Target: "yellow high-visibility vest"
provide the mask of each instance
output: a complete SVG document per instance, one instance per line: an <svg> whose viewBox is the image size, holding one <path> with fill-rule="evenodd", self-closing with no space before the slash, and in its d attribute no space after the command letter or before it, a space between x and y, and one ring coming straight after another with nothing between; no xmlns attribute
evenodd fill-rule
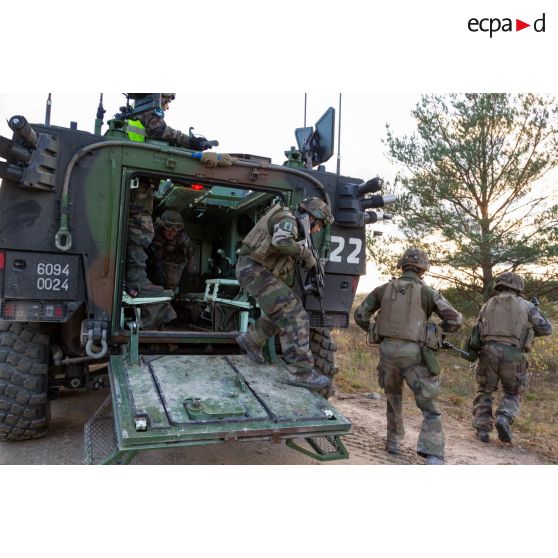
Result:
<svg viewBox="0 0 558 558"><path fill-rule="evenodd" d="M134 141L139 142L145 142L145 127L140 120L127 120L127 124L126 131L130 140Z"/></svg>

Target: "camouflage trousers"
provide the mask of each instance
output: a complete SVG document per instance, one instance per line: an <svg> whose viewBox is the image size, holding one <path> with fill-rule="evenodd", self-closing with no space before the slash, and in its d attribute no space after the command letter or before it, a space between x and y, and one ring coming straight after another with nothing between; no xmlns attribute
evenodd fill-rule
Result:
<svg viewBox="0 0 558 558"><path fill-rule="evenodd" d="M497 415L504 414L512 422L519 412L521 399L521 393L527 385L528 375L527 368L528 364L524 354L520 349L506 344L495 342L488 342L481 347L475 378L478 385L477 395L473 403L473 427L479 430L490 432L493 428L494 417L492 411L493 395L501 381L503 395L495 413Z"/></svg>
<svg viewBox="0 0 558 558"><path fill-rule="evenodd" d="M422 414L423 420L417 443L417 453L424 457L431 455L443 457L445 444L440 413L437 408L436 400L440 390L438 377L430 373L423 360L419 344L410 341L392 340L384 339L380 346L380 360L378 366L378 379L380 387L384 387L387 403L387 441L398 443L404 438L405 433L402 412L403 383L405 382L414 393L416 403Z"/></svg>
<svg viewBox="0 0 558 558"><path fill-rule="evenodd" d="M137 288L148 283L146 264L148 258L146 250L154 238L154 229L152 217L154 194L154 186L145 181L140 181L139 187L131 191L129 211L126 268L126 280L128 287Z"/></svg>
<svg viewBox="0 0 558 558"><path fill-rule="evenodd" d="M268 338L280 334L280 339L284 361L288 364L292 365L299 369L310 370L314 365L314 360L309 347L309 318L300 300L288 286L276 277L264 266L254 261L248 256L241 256L236 266L236 275L240 285L247 293L255 298L263 313L249 328L249 333L254 341L262 347Z"/></svg>

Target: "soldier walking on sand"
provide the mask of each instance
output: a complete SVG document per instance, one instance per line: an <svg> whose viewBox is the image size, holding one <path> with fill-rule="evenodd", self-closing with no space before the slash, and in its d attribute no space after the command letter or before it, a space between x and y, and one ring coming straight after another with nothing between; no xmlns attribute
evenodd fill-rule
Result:
<svg viewBox="0 0 558 558"><path fill-rule="evenodd" d="M499 440L508 443L512 441L511 425L520 410L521 392L526 388L528 377L528 363L525 354L531 350L534 337L550 335L552 331L552 325L533 303L529 302L521 296L524 286L523 277L511 272L506 272L495 278L495 295L484 304L477 319L477 324L468 343L470 351L478 351L479 357L475 378L478 385L477 395L473 404L473 425L476 430L476 436L483 442L489 442L489 435L495 425L492 411L493 395L500 382L504 393L496 412L495 424Z"/></svg>
<svg viewBox="0 0 558 558"><path fill-rule="evenodd" d="M405 432L402 414L402 399L403 381L413 391L417 405L424 417L417 444L417 453L426 459L426 464L443 464L445 444L441 419L436 402L439 391L439 369L435 351L441 346L442 332L455 332L462 326L462 317L439 292L423 283L422 278L430 266L428 256L422 249L408 248L399 259L397 267L402 269L402 275L374 289L355 312L355 322L372 337L374 343L380 343L380 360L377 368L379 385L384 389L387 401L387 439L386 448L389 453L397 455ZM441 328L428 321L433 312L442 319ZM371 317L379 310L374 323Z"/></svg>
<svg viewBox="0 0 558 558"><path fill-rule="evenodd" d="M328 378L314 368L314 361L309 345L309 317L297 295L292 290L296 260L302 261L307 269L311 269L318 264L308 247L297 242L305 237L298 220L307 216L310 224L309 228L311 235L319 232L323 226L332 224L334 220L329 206L318 198L310 198L301 202L296 212L279 204L273 205L256 224L243 240L236 269L236 275L241 287L254 297L262 311L262 315L250 326L248 331L236 338L239 345L254 362L261 364L265 362L261 349L269 337L279 334L283 353L283 358L291 374L290 384L317 390L327 388L330 383Z"/></svg>

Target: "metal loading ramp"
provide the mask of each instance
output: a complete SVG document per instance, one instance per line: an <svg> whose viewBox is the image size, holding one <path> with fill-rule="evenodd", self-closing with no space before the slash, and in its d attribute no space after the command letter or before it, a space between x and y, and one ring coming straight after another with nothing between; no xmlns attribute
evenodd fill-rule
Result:
<svg viewBox="0 0 558 558"><path fill-rule="evenodd" d="M159 356L141 355L138 364L133 364L124 356L111 356L109 368L111 384L112 407L106 402L85 426L85 459L87 463L128 463L138 451L220 443L231 441L265 440L278 443L288 439L289 446L317 459L326 460L347 458L347 453L339 437L350 432L351 423L321 396L307 389L289 385L287 372L281 364L255 365L246 355L171 355ZM308 450L294 442L307 439Z"/></svg>

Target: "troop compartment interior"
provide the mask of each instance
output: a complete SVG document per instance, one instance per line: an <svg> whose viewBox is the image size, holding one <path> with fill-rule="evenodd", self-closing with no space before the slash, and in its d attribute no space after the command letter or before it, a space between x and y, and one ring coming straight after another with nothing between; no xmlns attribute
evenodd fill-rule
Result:
<svg viewBox="0 0 558 558"><path fill-rule="evenodd" d="M193 180L186 181L150 176L151 180L159 183L155 191L152 219L155 224L164 211L171 209L179 212L184 222L184 231L190 241L193 251L192 262L186 262L179 284L170 303L178 316L171 324L165 325L163 332L153 328L141 329L141 338L173 338L177 340L187 333L185 340L192 341L196 336L203 337L209 335L216 341L227 343L240 331L245 331L249 321L257 317L256 302L240 290L235 274L235 267L242 240L258 220L272 204L278 202L289 203L290 194L218 185L209 185ZM124 296L116 298L117 310L113 316L119 316L119 323L115 324L115 335L127 334L129 320L134 319L136 303L134 298L125 294L126 234L122 234L120 266L119 270L121 290ZM130 193L138 183L139 175L129 178ZM151 267L148 259L148 276Z"/></svg>

